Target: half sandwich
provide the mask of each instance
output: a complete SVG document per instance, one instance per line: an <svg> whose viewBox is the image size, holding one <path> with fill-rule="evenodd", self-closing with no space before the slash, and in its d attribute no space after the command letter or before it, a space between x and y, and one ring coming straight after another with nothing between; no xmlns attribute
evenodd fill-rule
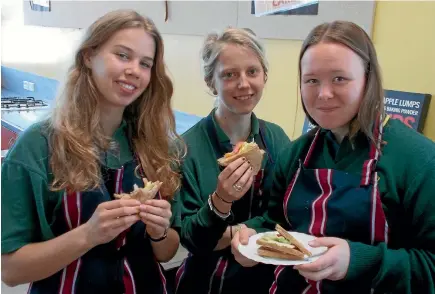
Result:
<svg viewBox="0 0 435 294"><path fill-rule="evenodd" d="M234 147L233 151L225 154L222 158L218 159L219 165L224 166L228 166L232 162L239 158L244 157L248 160L253 168L253 174L256 175L261 168L262 163L265 152L264 150L260 149L258 145L254 142L240 142Z"/></svg>
<svg viewBox="0 0 435 294"><path fill-rule="evenodd" d="M264 257L284 259L289 260L304 260L312 256L312 254L302 243L297 240L288 232L279 225L277 223L276 228L277 232L271 233L266 234L257 240L257 244L260 245L257 252L260 256Z"/></svg>
<svg viewBox="0 0 435 294"><path fill-rule="evenodd" d="M135 183L134 186L134 190L130 193L114 194L115 199L134 199L138 200L142 203L143 203L148 200L155 198L155 197L163 183L159 181L153 182L149 181L145 178L143 178L144 186L144 188L139 188Z"/></svg>

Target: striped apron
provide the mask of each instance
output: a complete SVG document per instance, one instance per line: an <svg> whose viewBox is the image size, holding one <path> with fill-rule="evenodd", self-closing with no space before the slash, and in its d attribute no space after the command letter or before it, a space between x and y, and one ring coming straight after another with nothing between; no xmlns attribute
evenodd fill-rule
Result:
<svg viewBox="0 0 435 294"><path fill-rule="evenodd" d="M167 294L166 281L161 267L154 256L150 242L145 236L145 225L140 220L109 243L98 245L57 273L43 280L32 283L29 288L28 293L35 294L44 294L57 293L61 294L86 293L110 293L123 294L150 293ZM136 161L130 161L119 169L101 168L104 181L100 189L84 192L64 193L60 209L56 210L54 221L51 227L55 236L61 235L83 224L89 220L99 204L112 200L114 193L132 192L134 183L143 188L143 181L135 176Z"/></svg>
<svg viewBox="0 0 435 294"><path fill-rule="evenodd" d="M305 157L300 163L298 169L289 185L284 198L283 207L287 224L292 230L309 234L319 237L337 237L367 244L376 244L380 242L388 242L388 226L382 206L378 185L378 176L375 170L377 161L379 160L383 125L377 121L374 134L377 145L371 144L368 158L363 164L361 174L351 174L343 171L330 169L309 169L308 165L316 147L323 147L317 144L321 135L320 130L317 131ZM270 289L269 293L273 294L292 293L316 294L333 293L373 293L372 285L360 284L356 281L335 281L325 280L316 282L306 279L291 267L278 266L275 271L275 280Z"/></svg>

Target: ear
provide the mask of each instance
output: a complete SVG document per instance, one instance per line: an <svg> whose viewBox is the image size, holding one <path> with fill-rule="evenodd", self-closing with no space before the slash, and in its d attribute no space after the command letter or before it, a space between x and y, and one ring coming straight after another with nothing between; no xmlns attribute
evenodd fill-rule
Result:
<svg viewBox="0 0 435 294"><path fill-rule="evenodd" d="M264 83L266 84L268 80L268 76L266 72L264 75Z"/></svg>

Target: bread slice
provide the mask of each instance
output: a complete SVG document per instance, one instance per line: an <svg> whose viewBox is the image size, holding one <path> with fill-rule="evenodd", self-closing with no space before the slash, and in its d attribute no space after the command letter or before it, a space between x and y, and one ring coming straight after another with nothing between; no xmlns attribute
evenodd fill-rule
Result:
<svg viewBox="0 0 435 294"><path fill-rule="evenodd" d="M264 150L260 149L258 145L254 142L249 143L245 142L240 142L242 143L237 144L232 153L225 153L224 157L218 159L219 165L224 166L228 166L232 162L239 158L244 157L248 160L253 168L253 173L256 175L261 168L262 163L265 152Z"/></svg>
<svg viewBox="0 0 435 294"><path fill-rule="evenodd" d="M290 241L291 245L292 244L303 253L309 256L312 256L312 254L309 250L305 248L305 246L296 239L288 232L278 224L277 224L275 228L279 233L281 235L286 239Z"/></svg>
<svg viewBox="0 0 435 294"><path fill-rule="evenodd" d="M279 252L266 247L261 246L258 250L257 252L259 256L271 258L275 258L289 260L303 260L306 258L299 256L301 255L295 255Z"/></svg>
<svg viewBox="0 0 435 294"><path fill-rule="evenodd" d="M138 200L142 203L144 203L148 200L155 198L155 197L163 183L159 181L154 182L148 181L145 177L143 180L144 184L144 188L139 188L135 183L134 186L134 190L130 193L114 194L115 199L134 199Z"/></svg>
<svg viewBox="0 0 435 294"><path fill-rule="evenodd" d="M293 256L293 259L296 258L303 260L309 256L305 254L297 249L294 245L287 243L282 243L277 241L271 240L273 239L267 236L265 236L259 239L258 239L256 243L261 246L259 247L265 249L279 253Z"/></svg>

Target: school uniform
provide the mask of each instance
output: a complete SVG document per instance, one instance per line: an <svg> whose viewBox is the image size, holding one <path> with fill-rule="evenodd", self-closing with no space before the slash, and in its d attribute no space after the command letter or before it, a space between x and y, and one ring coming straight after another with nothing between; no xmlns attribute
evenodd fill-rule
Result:
<svg viewBox="0 0 435 294"><path fill-rule="evenodd" d="M67 193L66 191L54 192L48 188L53 179L49 163L50 155L49 142L45 124L41 122L32 126L21 135L7 156L2 166L2 195L1 199L2 209L2 254L11 253L30 243L46 241L61 235L87 222L99 204L114 199L113 193L131 193L134 183L143 188L142 179L138 178L134 171L137 165L137 161L131 150L126 133L127 126L125 122L116 131L112 138L118 147L101 155L101 188L88 191ZM145 233L145 224L139 221L112 241L95 247L60 271L45 279L31 283L29 290L30 294L71 293L168 293L163 269L154 256L150 241ZM173 219L177 217L175 213Z"/></svg>
<svg viewBox="0 0 435 294"><path fill-rule="evenodd" d="M259 232L274 228L275 223L280 223L288 229L321 237L326 236L347 239L350 249L350 263L346 277L339 281L322 280L318 282L307 280L291 267L278 266L275 271L275 280L268 293L306 293L435 293L435 144L397 120L386 120L385 124L377 123L375 137L378 148L363 135L359 133L352 144L346 136L340 145L329 130L315 129L294 142L291 149L283 151L279 158L274 186L271 192L268 211L263 218L258 218L249 225Z"/></svg>
<svg viewBox="0 0 435 294"><path fill-rule="evenodd" d="M245 224L249 223L250 219L263 214L267 206L268 198L264 196L264 191L270 188L272 181L274 167L277 154L281 149L289 147L289 139L281 128L275 124L260 120L252 113L251 120L251 133L247 141L254 141L266 152L261 169L256 176L252 188L239 200L232 205L232 216L224 220L218 217L210 208L208 204L209 195L216 189L220 172L225 168L218 166L217 159L232 151L230 140L216 121L214 117L215 109L208 116L200 121L182 136L188 147L188 153L182 164L183 183L180 192L180 202L182 223L181 240L182 245L189 251L189 255L178 271L176 277L176 293L180 294L207 293L213 294L250 293L259 293L269 287L273 279L273 267L266 265L260 265L250 268L243 268L234 260L230 247L217 251L213 251L228 225Z"/></svg>

